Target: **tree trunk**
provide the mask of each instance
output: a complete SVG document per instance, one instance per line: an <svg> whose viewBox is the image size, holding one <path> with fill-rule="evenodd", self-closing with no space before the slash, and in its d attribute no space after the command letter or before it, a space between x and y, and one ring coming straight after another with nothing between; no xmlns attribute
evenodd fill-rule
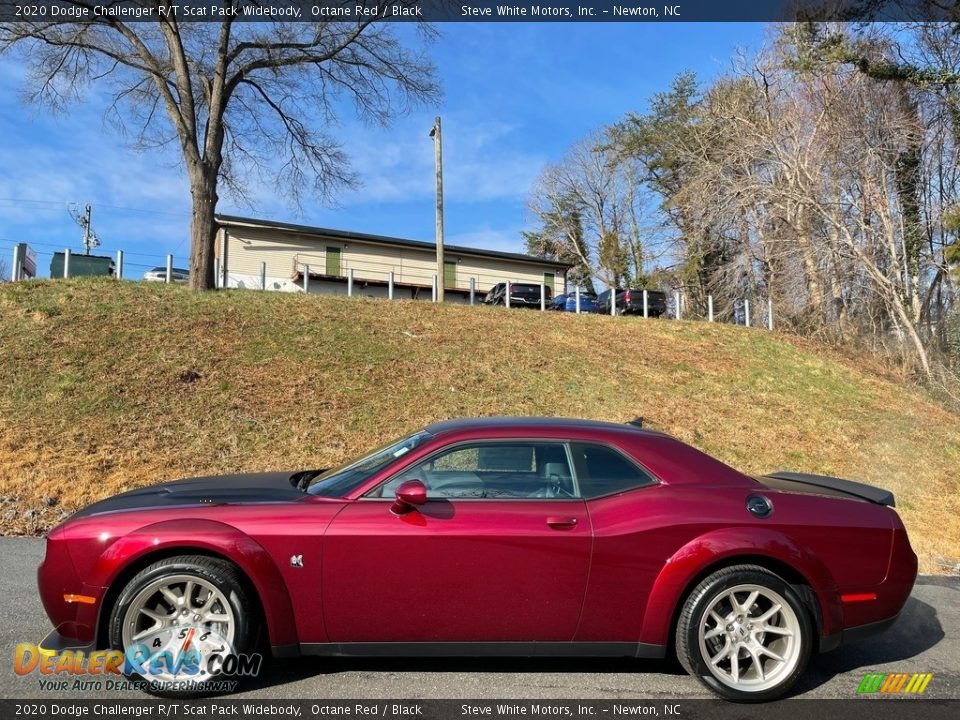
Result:
<svg viewBox="0 0 960 720"><path fill-rule="evenodd" d="M215 288L215 276L214 255L216 234L217 230L215 216L217 199L215 174L211 178L211 173L202 171L191 173L191 189L192 199L190 275L189 286L191 290L209 290Z"/></svg>

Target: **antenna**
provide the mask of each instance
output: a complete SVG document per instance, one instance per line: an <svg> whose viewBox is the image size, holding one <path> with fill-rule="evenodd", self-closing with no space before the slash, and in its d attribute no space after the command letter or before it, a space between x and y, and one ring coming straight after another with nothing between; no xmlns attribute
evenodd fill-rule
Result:
<svg viewBox="0 0 960 720"><path fill-rule="evenodd" d="M67 207L68 211L75 221L84 231L83 239L84 255L89 255L91 249L101 245L101 241L93 229L91 224L92 208L91 204L87 203L84 207L84 211L81 213L78 203L71 203Z"/></svg>

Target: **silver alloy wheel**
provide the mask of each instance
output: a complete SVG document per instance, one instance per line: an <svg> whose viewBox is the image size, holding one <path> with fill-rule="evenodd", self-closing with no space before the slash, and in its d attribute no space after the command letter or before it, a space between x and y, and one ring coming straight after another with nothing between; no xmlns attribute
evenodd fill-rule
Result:
<svg viewBox="0 0 960 720"><path fill-rule="evenodd" d="M711 674L723 684L743 692L761 692L776 686L792 674L801 656L803 640L800 623L793 608L780 594L764 586L752 584L742 584L720 592L711 600L700 621L698 636L701 655Z"/></svg>
<svg viewBox="0 0 960 720"><path fill-rule="evenodd" d="M139 591L129 604L124 614L122 629L122 640L124 651L137 644L161 638L157 647L156 655L168 650L171 645L178 645L176 634L182 627L210 629L221 640L226 642L228 651L232 649L236 624L232 607L223 593L209 581L196 575L178 574L158 578ZM181 679L174 673L161 672L149 678L167 681ZM194 681L205 680L208 674L202 673L189 678Z"/></svg>

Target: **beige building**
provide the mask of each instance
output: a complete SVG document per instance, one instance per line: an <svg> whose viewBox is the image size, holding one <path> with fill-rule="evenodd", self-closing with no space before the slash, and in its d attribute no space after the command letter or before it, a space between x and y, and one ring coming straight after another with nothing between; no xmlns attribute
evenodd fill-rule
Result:
<svg viewBox="0 0 960 720"><path fill-rule="evenodd" d="M262 283L270 290L302 292L306 286L309 292L380 297L388 297L392 280L394 298L431 300L437 271L436 248L433 243L230 216L217 215L218 231L216 246L217 282L219 287L260 288ZM547 284L555 295L566 292L566 275L569 265L533 256L457 246L445 245L443 279L446 301L469 302L472 287L478 302L491 287L500 282Z"/></svg>

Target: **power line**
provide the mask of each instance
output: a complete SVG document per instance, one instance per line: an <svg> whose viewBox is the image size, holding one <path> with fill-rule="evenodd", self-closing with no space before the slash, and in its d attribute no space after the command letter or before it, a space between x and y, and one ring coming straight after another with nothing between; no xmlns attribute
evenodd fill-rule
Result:
<svg viewBox="0 0 960 720"><path fill-rule="evenodd" d="M189 217L189 212L169 212L140 208L135 208L97 203L98 208L105 208L147 214L181 218ZM0 203L24 203L50 205L62 205L70 201L60 200L45 200L26 198L0 198Z"/></svg>
<svg viewBox="0 0 960 720"><path fill-rule="evenodd" d="M129 252L123 251L126 258L132 257L145 258L152 262L137 263L125 262L127 266L148 267L159 267L166 261L167 254L156 254ZM53 256L56 252L63 252L63 246L47 243L26 242L28 246L39 256ZM0 248L5 254L12 250L19 242L0 238ZM188 256L173 254L175 262L183 261L188 262ZM53 248L51 249L39 249L41 248Z"/></svg>
<svg viewBox="0 0 960 720"><path fill-rule="evenodd" d="M92 206L88 202L85 206L83 214L79 210L79 205L75 203L70 203L67 207L68 211L84 232L83 238L84 254L89 256L91 248L100 246L101 242L99 238L92 228Z"/></svg>

